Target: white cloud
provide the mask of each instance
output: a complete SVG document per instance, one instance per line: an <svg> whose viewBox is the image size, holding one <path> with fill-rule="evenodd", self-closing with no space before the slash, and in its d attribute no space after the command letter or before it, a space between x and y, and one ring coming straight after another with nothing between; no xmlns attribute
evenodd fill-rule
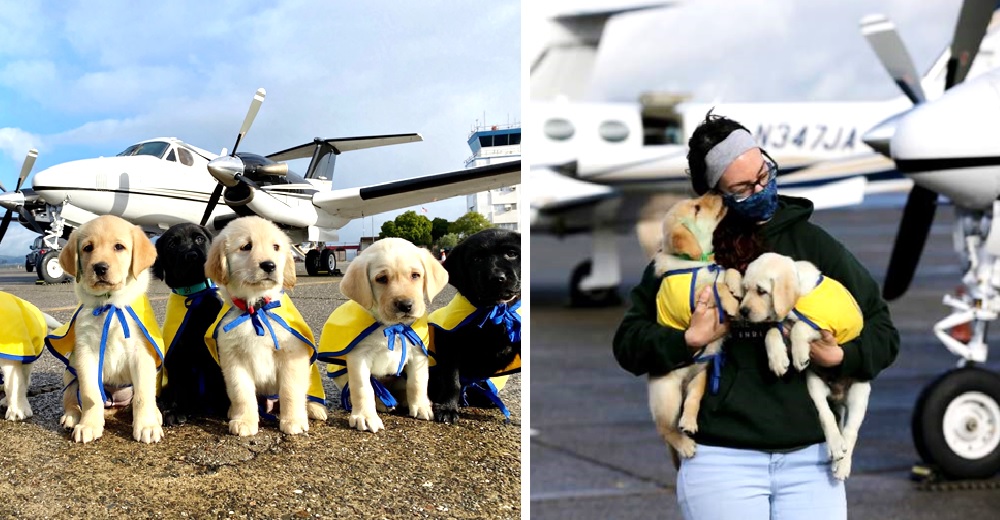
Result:
<svg viewBox="0 0 1000 520"><path fill-rule="evenodd" d="M16 162L19 167L23 161L28 151L33 148L41 150L45 148L41 146L42 138L38 136L18 128L7 128L0 128L0 150L12 160Z"/></svg>

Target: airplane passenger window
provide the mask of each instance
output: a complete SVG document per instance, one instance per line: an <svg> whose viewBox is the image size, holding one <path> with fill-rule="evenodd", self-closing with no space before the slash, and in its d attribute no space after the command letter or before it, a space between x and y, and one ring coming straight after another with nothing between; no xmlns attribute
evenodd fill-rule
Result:
<svg viewBox="0 0 1000 520"><path fill-rule="evenodd" d="M174 150L171 150L166 159L168 161L176 162L176 156Z"/></svg>
<svg viewBox="0 0 1000 520"><path fill-rule="evenodd" d="M545 122L543 130L546 136L553 140L560 141L564 141L570 139L575 134L575 129L573 125L569 120L561 118L553 118Z"/></svg>
<svg viewBox="0 0 1000 520"><path fill-rule="evenodd" d="M628 137L630 132L628 126L623 122L616 120L607 120L600 124L598 131L600 136L606 141L613 143L624 142Z"/></svg>
<svg viewBox="0 0 1000 520"><path fill-rule="evenodd" d="M184 148L177 148L179 162L185 165L189 166L193 166L194 161L192 153L188 150Z"/></svg>

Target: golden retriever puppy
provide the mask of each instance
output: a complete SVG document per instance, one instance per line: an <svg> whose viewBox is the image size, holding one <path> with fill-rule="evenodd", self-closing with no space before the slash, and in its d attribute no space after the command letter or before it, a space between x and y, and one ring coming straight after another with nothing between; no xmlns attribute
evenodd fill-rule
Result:
<svg viewBox="0 0 1000 520"><path fill-rule="evenodd" d="M0 402L0 406L6 406L5 419L10 420L22 420L32 416L33 412L27 398L27 390L30 384L30 375L33 362L40 357L45 347L44 339L49 330L61 327L59 323L30 303L9 293L0 292L0 314L4 319L0 320L0 380L2 382L5 396Z"/></svg>
<svg viewBox="0 0 1000 520"><path fill-rule="evenodd" d="M72 233L60 254L60 264L66 273L75 277L74 291L80 305L69 322L45 338L50 351L66 364L62 425L73 430L73 441L86 443L100 438L103 434L105 404L108 400L106 388L132 385L133 437L143 443L159 442L162 437L162 417L155 401L158 384L158 373L164 354L162 335L146 296L149 280L149 267L155 262L155 248L141 228L115 216L102 216L84 224Z"/></svg>
<svg viewBox="0 0 1000 520"><path fill-rule="evenodd" d="M231 433L242 436L257 435L260 416L257 398L277 395L279 402L279 430L287 434L300 434L309 430L309 418L326 420L325 399L318 370L314 363L316 350L313 334L285 291L294 287L296 280L295 266L289 237L270 221L255 216L235 219L212 242L205 267L205 275L218 283L224 304L218 317L206 334L206 343L222 370L230 403L229 428Z"/></svg>
<svg viewBox="0 0 1000 520"><path fill-rule="evenodd" d="M863 317L856 301L842 284L824 275L810 262L793 260L787 256L767 252L749 264L743 279L744 296L739 312L751 322L777 322L787 330L791 346L791 363L799 371L809 366L810 343L821 337L820 330L829 330L840 344L857 338L863 326ZM852 455L860 427L867 409L870 392L870 382L826 378L820 373L810 370L806 374L808 392L816 407L833 462L832 470L835 477L842 480L849 476ZM767 331L765 342L770 368L780 376L787 371L789 359L782 332L778 326ZM841 429L829 403L841 408L841 417L846 418Z"/></svg>
<svg viewBox="0 0 1000 520"><path fill-rule="evenodd" d="M349 426L364 431L377 432L385 427L377 413L375 395L376 388L383 404L391 408L396 401L378 378L397 376L405 372L406 402L410 416L425 420L433 419L433 408L427 392L429 360L426 347L428 340L427 305L448 283L448 272L428 251L400 238L385 238L368 247L350 263L340 284L340 290L350 300L333 311L324 328L320 346L321 358L330 363L330 374L341 388L343 405L350 411Z"/></svg>
<svg viewBox="0 0 1000 520"><path fill-rule="evenodd" d="M679 201L667 213L663 222L663 240L661 249L654 257L654 268L657 275L663 277L657 296L657 317L661 325L681 330L687 329L696 304L696 299L705 287L712 286L715 297L708 304L710 308L717 308L721 319L726 315L734 316L738 312L740 288L740 276L737 270L722 268L712 262L712 240L715 229L726 213L721 197L715 194L708 193L699 198ZM707 381L707 363L719 357L723 338L709 344L696 356L693 364L674 370L663 376L651 377L649 381L649 405L657 428L663 438L683 458L694 456L695 444L689 435L697 432L697 417Z"/></svg>

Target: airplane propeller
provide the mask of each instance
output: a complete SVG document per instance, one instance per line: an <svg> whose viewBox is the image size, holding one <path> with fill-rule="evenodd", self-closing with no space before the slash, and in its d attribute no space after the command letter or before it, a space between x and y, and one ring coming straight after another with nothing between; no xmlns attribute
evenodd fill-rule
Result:
<svg viewBox="0 0 1000 520"><path fill-rule="evenodd" d="M915 183L908 196L890 258L883 287L883 297L891 301L905 293L912 280L932 224L937 205L938 193ZM951 43L944 90L950 89L964 80L978 51L995 7L995 0L964 0ZM891 22L882 15L874 15L862 19L862 32L886 69L903 92L916 105L922 103L925 98L910 57ZM904 115L900 113L868 133L879 138L865 139L866 143L885 155L891 152L888 145L893 132L886 125L893 125Z"/></svg>
<svg viewBox="0 0 1000 520"><path fill-rule="evenodd" d="M265 89L259 87L255 94L230 154L221 156L210 161L208 165L209 172L219 181L211 195L201 221L201 225L205 225L223 193L223 189L227 189L226 202L230 205L246 204L253 198L253 189L257 187L254 180L262 176L279 176L286 175L288 171L287 164L273 162L259 155L245 153L237 155L237 149L251 126L266 95Z"/></svg>
<svg viewBox="0 0 1000 520"><path fill-rule="evenodd" d="M32 169L38 155L37 149L31 149L27 154L23 163L21 170L14 192L6 192L6 189L0 183L0 190L4 191L6 195L0 196L0 204L7 208L0 224L0 241L1 243L6 233L15 210L23 214L24 194L20 191L24 181ZM32 216L28 213L27 217L32 217L28 220L34 224Z"/></svg>

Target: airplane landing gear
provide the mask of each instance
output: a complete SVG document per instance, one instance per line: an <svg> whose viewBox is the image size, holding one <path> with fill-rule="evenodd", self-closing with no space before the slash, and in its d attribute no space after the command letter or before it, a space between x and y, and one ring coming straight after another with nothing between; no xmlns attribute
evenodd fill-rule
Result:
<svg viewBox="0 0 1000 520"><path fill-rule="evenodd" d="M42 258L37 267L37 276L40 281L49 284L61 283L70 281L72 278L67 275L59 263L60 250L49 250Z"/></svg>
<svg viewBox="0 0 1000 520"><path fill-rule="evenodd" d="M338 274L336 256L334 251L326 248L320 250L312 249L305 254L304 264L308 275L313 276L333 275Z"/></svg>
<svg viewBox="0 0 1000 520"><path fill-rule="evenodd" d="M590 276L592 268L592 264L591 260L587 260L578 264L573 271L570 280L570 304L574 307L605 307L620 304L620 299L617 290L617 286L586 288L583 287L583 280Z"/></svg>
<svg viewBox="0 0 1000 520"><path fill-rule="evenodd" d="M958 368L944 374L923 390L914 409L911 426L916 449L923 459L933 463L943 476L955 479L982 479L991 477L1000 471L1000 392L1000 375L980 368Z"/></svg>
<svg viewBox="0 0 1000 520"><path fill-rule="evenodd" d="M319 276L320 256L320 252L314 249L310 249L305 255L304 262L307 273L310 276Z"/></svg>

